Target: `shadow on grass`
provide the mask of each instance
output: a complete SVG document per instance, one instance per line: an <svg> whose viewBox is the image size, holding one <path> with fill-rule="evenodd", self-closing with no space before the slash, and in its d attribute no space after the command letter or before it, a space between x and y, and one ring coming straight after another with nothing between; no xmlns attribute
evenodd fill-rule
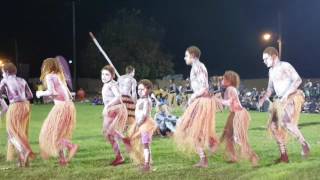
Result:
<svg viewBox="0 0 320 180"><path fill-rule="evenodd" d="M268 129L265 127L254 127L256 128L251 128L248 130L253 130L262 131L266 131Z"/></svg>
<svg viewBox="0 0 320 180"><path fill-rule="evenodd" d="M97 135L93 136L79 136L81 137L77 136L79 137L74 137L73 140L87 140L101 138L102 137L103 139L103 135Z"/></svg>
<svg viewBox="0 0 320 180"><path fill-rule="evenodd" d="M316 125L320 125L320 122L310 122L306 123L302 123L297 126L301 127L304 127Z"/></svg>

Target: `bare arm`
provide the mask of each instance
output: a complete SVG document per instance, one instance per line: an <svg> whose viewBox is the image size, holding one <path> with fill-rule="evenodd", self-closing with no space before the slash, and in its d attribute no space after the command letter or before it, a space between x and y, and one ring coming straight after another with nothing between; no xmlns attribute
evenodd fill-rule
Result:
<svg viewBox="0 0 320 180"><path fill-rule="evenodd" d="M36 95L39 99L42 96L52 96L57 95L57 94L54 89L54 82L53 78L55 78L47 75L46 78L47 90L45 91L38 91L37 90Z"/></svg>
<svg viewBox="0 0 320 180"><path fill-rule="evenodd" d="M33 98L33 94L31 90L26 81L25 82L25 91L27 99L32 99Z"/></svg>
<svg viewBox="0 0 320 180"><path fill-rule="evenodd" d="M151 105L148 99L144 99L142 103L142 110L139 109L139 113L136 120L137 121L137 125L139 126L142 125L148 116L150 109Z"/></svg>
<svg viewBox="0 0 320 180"><path fill-rule="evenodd" d="M266 99L270 97L273 91L273 83L270 77L269 78L268 87L265 93L259 101L258 106L261 107L263 103L264 103Z"/></svg>
<svg viewBox="0 0 320 180"><path fill-rule="evenodd" d="M0 95L5 95L6 94L6 90L5 85L6 87L4 80L1 80L0 87Z"/></svg>
<svg viewBox="0 0 320 180"><path fill-rule="evenodd" d="M135 103L137 100L137 95L136 90L137 84L136 80L133 80L131 91L132 98Z"/></svg>
<svg viewBox="0 0 320 180"><path fill-rule="evenodd" d="M287 64L286 67L285 71L289 76L290 78L291 76L291 83L287 90L286 90L284 95L283 96L284 100L285 99L291 94L297 90L300 85L301 85L302 81L300 77L294 68L289 64Z"/></svg>
<svg viewBox="0 0 320 180"><path fill-rule="evenodd" d="M1 113L1 114L7 111L8 107L8 106L5 101L1 98L0 99Z"/></svg>
<svg viewBox="0 0 320 180"><path fill-rule="evenodd" d="M224 105L227 106L231 106L232 101L238 98L237 95L238 97L237 90L234 88L231 87L227 88L225 97L223 98L225 99L220 99L219 97L218 102L219 102Z"/></svg>

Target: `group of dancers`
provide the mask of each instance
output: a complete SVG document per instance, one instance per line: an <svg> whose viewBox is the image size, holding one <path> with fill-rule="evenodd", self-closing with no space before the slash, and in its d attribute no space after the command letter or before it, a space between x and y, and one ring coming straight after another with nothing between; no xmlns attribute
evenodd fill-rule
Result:
<svg viewBox="0 0 320 180"><path fill-rule="evenodd" d="M43 61L40 80L41 79L46 88L46 91L37 91L35 95L39 98L43 96L47 96L52 98L54 102L54 105L44 122L41 129L39 137L40 154L43 159L47 159L50 157L59 157L59 163L62 165L66 165L73 157L76 153L79 146L71 142L72 132L76 123L76 112L72 97L67 85L62 67L56 58L49 58ZM18 166L22 167L29 166L29 161L34 159L36 155L31 148L28 137L28 130L31 110L29 100L33 98L33 95L26 81L21 78L16 76L17 72L16 66L12 63L6 63L2 68L2 72L3 78L0 84L0 91L1 95L6 95L9 101L9 105L8 109L4 103L1 110L7 110L6 115L6 126L8 137L7 160L9 161L14 160L16 155L18 156Z"/></svg>
<svg viewBox="0 0 320 180"><path fill-rule="evenodd" d="M225 142L228 161L233 163L243 158L248 159L254 167L258 165L259 157L249 144L248 131L250 120L250 115L240 102L237 89L240 83L239 75L233 71L226 71L223 76L222 85L226 88L223 97L209 93L208 76L206 66L200 61L201 51L197 46L189 46L185 52L185 63L191 66L190 82L193 93L189 99L187 108L177 123L173 138L179 150L188 153L198 153L200 161L193 166L201 168L208 167L208 151L215 152L221 143ZM102 95L104 104L102 129L104 138L110 143L115 154L115 158L110 164L116 166L124 163L125 161L120 149L118 142L122 141L130 157L135 164L140 165L143 171L151 171L151 146L153 134L158 127L151 116L152 106L152 81L145 79L138 82L134 79L135 69L131 66L126 67L126 74L121 76L115 82L116 70L112 65L106 65L101 69ZM269 129L279 146L280 156L277 162L289 162L286 146L287 132L291 133L300 143L302 147L302 155L307 157L311 149L297 126L302 105L304 101L304 94L298 88L302 81L295 69L288 62L280 61L277 49L268 46L263 53L263 62L269 69L269 80L267 92L259 102L260 107L274 91L276 95L270 111ZM57 58L49 58L43 61L40 79L47 90L35 92L37 97L47 96L53 99L54 105L43 124L39 136L40 154L42 158L57 157L60 165L65 166L71 161L79 149L79 145L72 143L72 133L76 123L76 111L66 82L65 73L61 64ZM18 153L19 167L29 166L29 161L36 157L30 146L28 136L28 129L30 114L30 105L29 101L33 96L25 80L16 76L17 70L14 64L6 63L2 68L3 79L0 84L0 95L6 95L9 100L9 108L1 98L1 109L6 112L6 124L8 140L7 160L13 160ZM215 127L216 109L222 104L229 107L230 112L220 140L216 134Z"/></svg>

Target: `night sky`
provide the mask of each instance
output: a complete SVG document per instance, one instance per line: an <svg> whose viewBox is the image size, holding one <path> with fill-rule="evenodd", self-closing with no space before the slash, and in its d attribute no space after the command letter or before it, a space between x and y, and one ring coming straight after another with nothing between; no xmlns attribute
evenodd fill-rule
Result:
<svg viewBox="0 0 320 180"><path fill-rule="evenodd" d="M161 45L164 51L174 55L175 71L187 75L190 68L184 64L184 50L190 45L198 45L202 51L202 60L206 65L210 75L218 75L229 69L237 71L242 78L262 78L267 77L267 70L262 63L262 50L269 45L276 45L276 42L266 43L261 40L261 34L266 31L278 33L278 15L280 11L283 43L283 60L288 61L294 66L302 77L320 77L320 19L320 0L245 0L241 1L229 0L192 0L163 0L159 1L145 0L78 0L76 4L77 36L77 50L79 56L90 41L88 31L99 32L100 25L122 8L133 8L140 9L144 17L153 17L166 31L165 38ZM72 11L71 0L23 1L12 0L1 3L0 17L1 21L0 42L0 58L12 59L15 63L15 40L18 45L19 63L26 63L31 65L30 76L38 76L40 72L40 65L43 59L57 55L63 55L68 59L72 59Z"/></svg>

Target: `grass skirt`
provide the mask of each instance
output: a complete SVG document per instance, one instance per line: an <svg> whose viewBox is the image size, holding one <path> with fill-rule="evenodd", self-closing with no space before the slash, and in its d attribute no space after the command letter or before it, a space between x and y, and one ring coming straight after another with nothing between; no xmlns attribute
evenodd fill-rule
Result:
<svg viewBox="0 0 320 180"><path fill-rule="evenodd" d="M104 119L103 124L103 133L105 136L106 137L109 135L111 135L116 131L122 134L124 131L126 126L127 118L128 117L126 108L124 104L116 104L118 105L114 105L107 108L105 107L103 111L103 115Z"/></svg>
<svg viewBox="0 0 320 180"><path fill-rule="evenodd" d="M195 99L188 107L181 118L177 125L175 134L174 135L174 140L177 144L177 148L182 151L188 153L197 152L197 148L208 149L214 152L218 144L218 140L216 136L215 127L215 123L216 103L215 98L210 96L206 96L204 97L200 97Z"/></svg>
<svg viewBox="0 0 320 180"><path fill-rule="evenodd" d="M55 104L48 115L42 126L39 138L40 151L42 158L47 159L51 156L57 157L59 152L62 148L62 143L61 145L62 140L71 140L74 127L76 123L76 110L73 102L68 101L66 102L60 102Z"/></svg>
<svg viewBox="0 0 320 180"><path fill-rule="evenodd" d="M251 120L250 115L247 110L244 108L240 111L234 112L230 112L222 135L220 141L226 143L226 152L230 155L235 157L237 153L241 158L247 159L256 158L258 157L254 151L252 149L249 143L248 132L250 121ZM238 144L238 147L233 146Z"/></svg>
<svg viewBox="0 0 320 180"><path fill-rule="evenodd" d="M149 146L151 146L151 142L152 136L157 127L157 126L154 120L150 117L148 117L145 121L140 127L136 127L131 137L130 136L131 141L132 149L129 154L130 158L132 159L135 164L142 165L144 162L144 156L143 152L144 148L142 141L142 135L147 135L149 139L150 137L150 142Z"/></svg>
<svg viewBox="0 0 320 180"><path fill-rule="evenodd" d="M10 104L8 110L6 114L6 125L8 136L7 161L8 160L9 161L14 160L15 152L16 149L21 152L25 155L28 153L32 152L32 150L29 143L28 136L28 130L30 118L30 105L29 101L24 101L26 102L18 102Z"/></svg>
<svg viewBox="0 0 320 180"><path fill-rule="evenodd" d="M299 90L289 96L286 102L280 102L280 100L276 100L270 105L269 112L270 116L269 117L268 130L271 135L271 126L272 122L275 122L277 126L278 132L278 134L282 136L283 138L287 139L287 131L284 127L283 117L284 117L286 111L290 110L288 109L293 109L293 113L291 118L290 116L291 123L295 124L297 125L299 121L302 108L304 101L305 101L304 94L301 90Z"/></svg>

